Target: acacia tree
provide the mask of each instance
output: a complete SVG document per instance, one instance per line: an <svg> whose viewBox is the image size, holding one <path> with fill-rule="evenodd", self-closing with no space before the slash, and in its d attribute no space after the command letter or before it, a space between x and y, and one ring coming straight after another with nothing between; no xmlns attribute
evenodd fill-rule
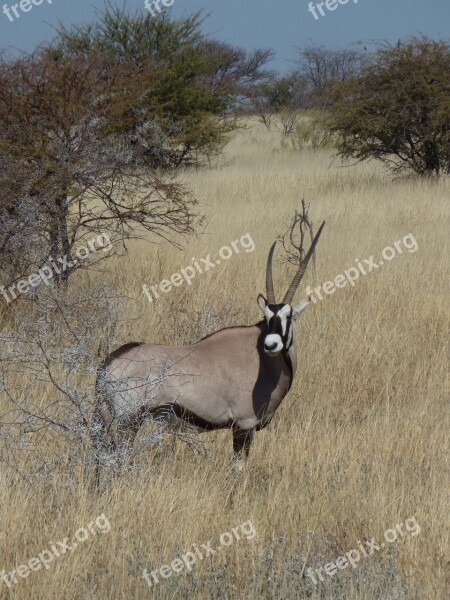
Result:
<svg viewBox="0 0 450 600"><path fill-rule="evenodd" d="M182 166L197 166L220 152L228 139L228 134L238 127L238 121L233 112L240 99L247 96L252 87L269 75L263 68L272 55L270 50L259 50L249 53L239 48L210 39L201 32L202 19L200 12L178 19L172 19L165 10L155 17L138 11L133 14L122 8L108 4L96 23L66 29L62 26L52 45L53 50L64 57L83 56L87 61L102 55L132 74L135 83L132 87L125 78L123 84L128 91L122 112L115 121L116 130L132 134L150 120L157 122L168 143L167 153L154 156L151 141L148 145L147 160L154 168L167 169Z"/></svg>
<svg viewBox="0 0 450 600"><path fill-rule="evenodd" d="M377 51L373 64L366 67L360 76L352 77L335 86L329 122L330 131L337 134L337 148L340 155L346 159L352 158L358 161L374 158L381 160L395 172L410 171L420 175L435 175L450 173L450 45L445 41L433 41L423 37L384 46Z"/></svg>
<svg viewBox="0 0 450 600"><path fill-rule="evenodd" d="M175 242L179 235L193 233L196 224L195 201L187 189L168 180L170 171L180 166L197 165L222 149L228 135L238 124L231 111L247 89L265 75L262 69L270 54L267 50L250 53L206 38L200 31L201 20L198 13L179 20L172 20L164 13L155 18L108 5L96 23L67 30L62 28L51 45L20 59L1 58L0 63L0 159L5 167L0 174L0 245L9 279L18 278L33 265L39 268L51 256L71 256L74 246L93 233L107 232L113 242L123 241L148 231ZM55 276L57 283L65 281L73 268Z"/></svg>
<svg viewBox="0 0 450 600"><path fill-rule="evenodd" d="M32 265L38 268L52 258L66 256L70 262L74 247L96 234L106 233L117 249L125 240L142 236L146 231L174 242L176 234L190 234L195 228L194 197L182 185L164 181L148 167L143 157L150 139L153 153L163 156L169 145L157 122L145 123L145 133L135 129L133 136L117 133L114 129L117 107L125 103L124 77L133 85L134 81L121 67L101 58L88 61L77 58L67 58L63 60L44 50L17 60L3 59L0 63L0 149L0 219L4 228L0 233L1 244L9 259L4 265L12 276L19 277ZM57 284L65 281L79 264L55 274Z"/></svg>

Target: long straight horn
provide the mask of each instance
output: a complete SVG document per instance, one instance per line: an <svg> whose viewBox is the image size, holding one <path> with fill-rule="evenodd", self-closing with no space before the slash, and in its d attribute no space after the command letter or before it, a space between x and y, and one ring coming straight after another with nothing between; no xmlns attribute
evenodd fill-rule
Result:
<svg viewBox="0 0 450 600"><path fill-rule="evenodd" d="M295 293L308 265L310 259L314 251L316 245L320 236L325 223L325 220L321 225L303 261L301 262L297 272L283 300L283 304L291 304Z"/></svg>
<svg viewBox="0 0 450 600"><path fill-rule="evenodd" d="M266 288L267 300L268 304L276 304L274 289L273 285L272 268L272 263L273 255L277 241L275 241L271 247L268 257L266 269Z"/></svg>

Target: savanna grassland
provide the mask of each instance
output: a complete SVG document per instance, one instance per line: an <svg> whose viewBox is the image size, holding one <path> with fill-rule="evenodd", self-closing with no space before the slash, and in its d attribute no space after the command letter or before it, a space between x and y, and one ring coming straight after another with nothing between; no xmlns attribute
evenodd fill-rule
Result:
<svg viewBox="0 0 450 600"><path fill-rule="evenodd" d="M449 540L448 535L449 280L450 180L395 179L375 163L342 167L330 150L282 150L280 133L253 121L228 144L219 165L185 173L182 178L195 193L205 220L201 234L179 250L168 244L131 243L127 256L111 260L102 277L129 298L117 336L119 343L134 340L181 344L194 341L222 326L260 321L256 298L264 289L264 272L268 249L277 234L284 232L294 211L305 198L316 226L324 218L327 223L318 247L316 270L310 268L296 296L300 300L308 285L321 285L371 255L379 263L382 250L411 233L418 245L415 252L406 250L370 273L312 305L297 321L298 369L294 385L269 427L256 435L247 470L237 477L231 473L232 453L230 432L204 434L198 438L206 450L199 452L177 439L141 454L132 470L94 490L82 469L69 475L63 467L30 482L19 474L25 465L0 463L1 570L11 571L104 513L111 525L110 531L90 537L73 550L9 588L0 581L0 597L21 600L162 598L297 599L445 599L448 595ZM217 256L218 249L249 232L255 244L254 252L242 252L150 304L142 292L142 284L153 285L191 263L192 257ZM217 546L220 535L249 520L258 535L234 543L217 555L198 562L192 571L162 579L150 589L142 575L143 569L154 570L191 550L193 543ZM307 567L319 568L357 547L357 540L382 540L385 531L412 518L421 527L358 562L315 584L306 575ZM292 266L277 262L274 269L277 294L283 295L292 275Z"/></svg>

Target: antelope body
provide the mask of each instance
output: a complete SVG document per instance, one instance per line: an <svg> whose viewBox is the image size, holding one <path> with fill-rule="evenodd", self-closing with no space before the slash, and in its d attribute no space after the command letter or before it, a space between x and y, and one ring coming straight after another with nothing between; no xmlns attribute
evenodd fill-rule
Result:
<svg viewBox="0 0 450 600"><path fill-rule="evenodd" d="M272 276L272 260L276 242L271 246L266 269L266 283L267 299L259 294L258 304L265 318L253 326L231 327L222 329L189 346L173 346L138 343L127 344L112 352L103 362L98 372L96 387L96 403L93 422L93 442L98 451L113 454L132 445L136 434L145 421L151 419L175 424L184 423L203 431L227 428L232 430L234 454L240 468L242 458L247 458L254 432L267 426L292 385L297 367L297 355L294 322L310 303L306 298L295 306L291 305L294 294L305 271L323 227L323 222L294 278L281 304L276 304Z"/></svg>

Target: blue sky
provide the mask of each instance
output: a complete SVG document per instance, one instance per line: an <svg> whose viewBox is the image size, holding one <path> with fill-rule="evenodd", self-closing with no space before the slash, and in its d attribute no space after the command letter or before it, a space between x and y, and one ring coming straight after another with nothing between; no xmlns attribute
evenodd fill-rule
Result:
<svg viewBox="0 0 450 600"><path fill-rule="evenodd" d="M210 14L204 25L204 31L216 38L250 50L258 47L271 48L277 53L272 67L284 71L289 69L295 56L295 48L309 41L332 47L343 47L355 42L363 42L369 49L378 41L384 40L395 41L399 38L422 33L434 38L450 37L450 0L350 0L342 6L337 0L327 0L329 6L336 8L332 11L322 6L323 17L319 9L315 8L317 19L308 10L309 0L174 0L172 11L176 17L200 9ZM91 21L104 4L103 0L22 0L25 7L32 7L26 12L21 11L20 6L16 8L19 18L14 15L13 5L19 4L20 0L0 0L0 47L11 47L26 51L32 50L37 44L50 40L54 35L54 27L60 21L66 25ZM145 11L144 0L126 0L129 8ZM10 18L2 11L5 3L9 10ZM31 1L42 2L39 6L32 5ZM313 5L319 4L314 0Z"/></svg>

